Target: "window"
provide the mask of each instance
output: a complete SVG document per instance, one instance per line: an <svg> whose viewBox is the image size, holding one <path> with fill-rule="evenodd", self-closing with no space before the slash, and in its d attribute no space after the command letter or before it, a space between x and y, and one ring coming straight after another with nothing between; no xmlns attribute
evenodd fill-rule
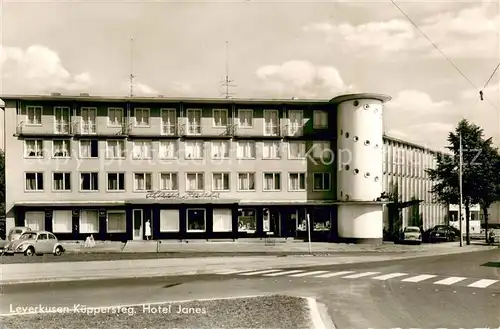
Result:
<svg viewBox="0 0 500 329"><path fill-rule="evenodd" d="M180 221L179 210L177 209L161 209L160 212L160 231L163 232L179 232L180 228Z"/></svg>
<svg viewBox="0 0 500 329"><path fill-rule="evenodd" d="M186 176L186 191L203 191L204 189L204 174L202 173L187 173Z"/></svg>
<svg viewBox="0 0 500 329"><path fill-rule="evenodd" d="M27 172L29 173L25 173L25 187L26 191L43 191L44 189L44 181L43 172Z"/></svg>
<svg viewBox="0 0 500 329"><path fill-rule="evenodd" d="M264 191L277 191L281 190L281 174L279 173L264 173Z"/></svg>
<svg viewBox="0 0 500 329"><path fill-rule="evenodd" d="M312 149L313 158L318 159L324 160L328 160L332 159L332 154L333 156L330 146L330 142L326 141L314 141L313 144L313 151Z"/></svg>
<svg viewBox="0 0 500 329"><path fill-rule="evenodd" d="M188 159L202 159L203 157L204 146L204 142L202 141L186 141L185 144L185 158Z"/></svg>
<svg viewBox="0 0 500 329"><path fill-rule="evenodd" d="M255 191L255 173L238 173L238 190L241 191Z"/></svg>
<svg viewBox="0 0 500 329"><path fill-rule="evenodd" d="M212 180L212 190L215 191L229 191L230 189L230 182L229 173L213 173Z"/></svg>
<svg viewBox="0 0 500 329"><path fill-rule="evenodd" d="M25 214L25 221L24 226L28 227L33 231L41 231L45 230L45 212L41 211L26 211Z"/></svg>
<svg viewBox="0 0 500 329"><path fill-rule="evenodd" d="M152 159L153 155L152 145L152 141L134 141L133 150L134 148L133 158L136 159Z"/></svg>
<svg viewBox="0 0 500 329"><path fill-rule="evenodd" d="M108 211L107 214L107 232L110 233L121 233L126 232L126 215L125 211Z"/></svg>
<svg viewBox="0 0 500 329"><path fill-rule="evenodd" d="M238 110L239 127L242 128L252 128L253 126L253 110L249 109Z"/></svg>
<svg viewBox="0 0 500 329"><path fill-rule="evenodd" d="M72 211L70 210L55 210L53 211L52 220L52 226L53 224L52 232L57 233L71 233L72 231Z"/></svg>
<svg viewBox="0 0 500 329"><path fill-rule="evenodd" d="M44 157L43 148L43 140L25 140L24 143L24 147L25 157L28 158L42 158Z"/></svg>
<svg viewBox="0 0 500 329"><path fill-rule="evenodd" d="M123 122L123 108L108 108L108 125L111 126L121 126Z"/></svg>
<svg viewBox="0 0 500 329"><path fill-rule="evenodd" d="M269 136L277 136L279 132L278 128L279 126L279 112L276 110L264 110L264 135Z"/></svg>
<svg viewBox="0 0 500 329"><path fill-rule="evenodd" d="M89 172L85 173L81 173L80 180L80 190L83 191L97 191L99 190L98 185L98 173L96 172Z"/></svg>
<svg viewBox="0 0 500 329"><path fill-rule="evenodd" d="M228 110L226 109L213 109L213 126L216 127L226 127L228 123Z"/></svg>
<svg viewBox="0 0 500 329"><path fill-rule="evenodd" d="M305 191L306 189L306 174L304 173L290 173L289 176L289 190L292 191Z"/></svg>
<svg viewBox="0 0 500 329"><path fill-rule="evenodd" d="M80 140L80 158L98 158L98 140Z"/></svg>
<svg viewBox="0 0 500 329"><path fill-rule="evenodd" d="M187 209L186 219L187 223L187 232L205 232L206 230L206 216L205 209Z"/></svg>
<svg viewBox="0 0 500 329"><path fill-rule="evenodd" d="M125 141L121 140L110 140L106 141L106 158L111 159L120 159L125 158Z"/></svg>
<svg viewBox="0 0 500 329"><path fill-rule="evenodd" d="M263 155L262 155L264 159L277 159L281 158L281 142L277 142L273 141L271 142L263 142Z"/></svg>
<svg viewBox="0 0 500 329"><path fill-rule="evenodd" d="M28 125L41 125L42 123L41 119L42 117L42 107L40 106L28 106L26 109L26 121Z"/></svg>
<svg viewBox="0 0 500 329"><path fill-rule="evenodd" d="M326 111L322 111L316 110L313 113L313 128L328 128L328 114Z"/></svg>
<svg viewBox="0 0 500 329"><path fill-rule="evenodd" d="M316 191L329 191L331 188L331 177L330 173L314 173L313 175L314 185L313 190Z"/></svg>
<svg viewBox="0 0 500 329"><path fill-rule="evenodd" d="M167 173L160 173L160 189L164 191L177 191L178 189L178 175L177 173L169 172L171 173L165 172Z"/></svg>
<svg viewBox="0 0 500 329"><path fill-rule="evenodd" d="M303 111L301 110L290 110L289 113L289 132L290 136L292 136L297 135L302 133L303 121Z"/></svg>
<svg viewBox="0 0 500 329"><path fill-rule="evenodd" d="M68 107L54 107L54 123L55 125L54 130L56 134L68 134L70 131L70 120L71 122L70 108Z"/></svg>
<svg viewBox="0 0 500 329"><path fill-rule="evenodd" d="M99 215L98 210L80 210L79 223L79 233L98 233L99 231Z"/></svg>
<svg viewBox="0 0 500 329"><path fill-rule="evenodd" d="M98 131L96 131L96 126L97 108L83 107L81 109L81 133L84 134L94 134Z"/></svg>
<svg viewBox="0 0 500 329"><path fill-rule="evenodd" d="M238 141L237 146L237 155L238 159L255 159L256 155L256 143L253 141Z"/></svg>
<svg viewBox="0 0 500 329"><path fill-rule="evenodd" d="M148 108L136 108L135 111L135 126L138 127L148 127L150 124L150 109Z"/></svg>
<svg viewBox="0 0 500 329"><path fill-rule="evenodd" d="M175 109L161 109L162 130L162 134L165 135L175 135L176 131L176 124L177 120L176 111Z"/></svg>
<svg viewBox="0 0 500 329"><path fill-rule="evenodd" d="M71 173L69 172L61 172L59 173L53 173L53 190L56 191L71 191Z"/></svg>
<svg viewBox="0 0 500 329"><path fill-rule="evenodd" d="M159 158L162 159L177 159L178 157L178 141L176 140L162 140L164 141L160 141L159 150Z"/></svg>
<svg viewBox="0 0 500 329"><path fill-rule="evenodd" d="M306 142L304 141L290 141L289 144L289 158L292 159L305 159L306 155Z"/></svg>
<svg viewBox="0 0 500 329"><path fill-rule="evenodd" d="M201 126L202 110L200 109L187 109L187 134L192 135L197 135L201 134Z"/></svg>
<svg viewBox="0 0 500 329"><path fill-rule="evenodd" d="M256 224L257 220L256 215L256 210L254 209L238 209L238 231L240 232L255 233L256 231Z"/></svg>
<svg viewBox="0 0 500 329"><path fill-rule="evenodd" d="M232 230L232 210L230 209L213 209L213 232L231 232Z"/></svg>
<svg viewBox="0 0 500 329"><path fill-rule="evenodd" d="M56 158L67 158L71 156L71 141L69 140L53 140L53 157Z"/></svg>
<svg viewBox="0 0 500 329"><path fill-rule="evenodd" d="M212 144L211 148L212 154L212 159L214 159L229 158L230 142L231 141L227 141L223 140L225 141L213 141Z"/></svg>
<svg viewBox="0 0 500 329"><path fill-rule="evenodd" d="M152 190L152 177L151 173L134 173L134 190L137 191L147 191Z"/></svg>
<svg viewBox="0 0 500 329"><path fill-rule="evenodd" d="M125 191L125 174L123 173L107 173L107 191Z"/></svg>

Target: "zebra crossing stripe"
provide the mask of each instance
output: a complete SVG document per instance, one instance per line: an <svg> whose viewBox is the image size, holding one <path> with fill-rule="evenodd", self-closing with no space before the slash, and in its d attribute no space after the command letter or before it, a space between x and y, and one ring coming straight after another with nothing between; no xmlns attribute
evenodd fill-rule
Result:
<svg viewBox="0 0 500 329"><path fill-rule="evenodd" d="M431 278L433 278L437 276L438 275L434 275L424 274L422 275L420 275L407 278L403 279L402 282L411 282L416 283L427 280Z"/></svg>
<svg viewBox="0 0 500 329"><path fill-rule="evenodd" d="M270 277L286 275L295 273L304 272L304 270L290 270L292 271L287 271L274 273L268 274L264 274L264 276L270 276Z"/></svg>
<svg viewBox="0 0 500 329"><path fill-rule="evenodd" d="M218 272L215 274L221 275L225 275L236 274L245 272L249 272L249 271L248 269L244 270L230 270L219 272ZM255 270L249 270L252 271L254 271Z"/></svg>
<svg viewBox="0 0 500 329"><path fill-rule="evenodd" d="M482 279L468 285L467 287L481 288L485 288L499 281L500 280Z"/></svg>
<svg viewBox="0 0 500 329"><path fill-rule="evenodd" d="M467 278L461 277L448 277L448 278L438 281L434 282L434 284L441 285L451 285L458 282L465 280Z"/></svg>
<svg viewBox="0 0 500 329"><path fill-rule="evenodd" d="M342 278L349 279L354 279L369 276L378 274L381 272L365 272L363 273L353 274L351 275L345 276Z"/></svg>
<svg viewBox="0 0 500 329"><path fill-rule="evenodd" d="M354 271L343 271L339 272L336 272L324 274L316 276L314 277L319 278L328 278L336 276L346 275L352 273L354 273Z"/></svg>
<svg viewBox="0 0 500 329"><path fill-rule="evenodd" d="M302 277L309 276L317 274L325 273L329 271L314 271L312 272L308 272L296 274L290 275L292 277Z"/></svg>
<svg viewBox="0 0 500 329"><path fill-rule="evenodd" d="M278 272L282 270L278 270L274 269L276 270L265 270L254 272L250 272L238 274L241 275L248 276L253 275L266 274L264 273Z"/></svg>
<svg viewBox="0 0 500 329"><path fill-rule="evenodd" d="M395 278L407 275L407 273L391 273L389 274L383 275L375 277L374 277L371 279L377 280L381 280L381 281Z"/></svg>

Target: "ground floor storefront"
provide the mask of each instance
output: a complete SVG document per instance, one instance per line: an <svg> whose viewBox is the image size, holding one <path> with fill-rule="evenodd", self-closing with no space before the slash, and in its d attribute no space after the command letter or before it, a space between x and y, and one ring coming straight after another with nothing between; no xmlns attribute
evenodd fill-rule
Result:
<svg viewBox="0 0 500 329"><path fill-rule="evenodd" d="M60 240L83 240L92 234L95 240L110 240L121 241L153 239L227 239L277 237L307 239L308 235L307 215L309 215L311 231L311 240L316 241L333 241L337 240L336 205L271 205L261 204L249 205L236 203L218 204L146 204L128 204L108 206L70 205L55 205L50 207L28 206L16 207L15 226L28 226L34 230L45 230L53 232Z"/></svg>

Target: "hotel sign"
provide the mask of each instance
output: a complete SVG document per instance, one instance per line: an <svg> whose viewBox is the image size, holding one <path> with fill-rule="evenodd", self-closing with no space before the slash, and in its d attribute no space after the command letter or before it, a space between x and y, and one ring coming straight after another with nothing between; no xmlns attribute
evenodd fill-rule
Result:
<svg viewBox="0 0 500 329"><path fill-rule="evenodd" d="M156 200L161 199L178 199L182 200L197 199L219 199L220 196L219 193L213 192L188 192L184 194L181 194L177 192L169 192L157 190L151 190L153 191L148 191L146 195L146 199L152 199Z"/></svg>

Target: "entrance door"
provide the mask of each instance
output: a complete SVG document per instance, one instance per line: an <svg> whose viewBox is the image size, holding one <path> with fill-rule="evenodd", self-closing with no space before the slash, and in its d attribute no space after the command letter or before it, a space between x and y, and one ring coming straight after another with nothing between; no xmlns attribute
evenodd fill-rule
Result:
<svg viewBox="0 0 500 329"><path fill-rule="evenodd" d="M133 212L133 240L143 240L143 230L144 232L143 223L143 210L141 209L134 209Z"/></svg>
<svg viewBox="0 0 500 329"><path fill-rule="evenodd" d="M280 237L281 235L281 223L280 219L281 215L279 211L277 210L270 209L269 211L270 219L270 232L271 230L274 234L274 236Z"/></svg>
<svg viewBox="0 0 500 329"><path fill-rule="evenodd" d="M290 210L290 211L287 215L287 221L286 225L287 231L287 237L296 237L296 231L298 224L298 210Z"/></svg>

